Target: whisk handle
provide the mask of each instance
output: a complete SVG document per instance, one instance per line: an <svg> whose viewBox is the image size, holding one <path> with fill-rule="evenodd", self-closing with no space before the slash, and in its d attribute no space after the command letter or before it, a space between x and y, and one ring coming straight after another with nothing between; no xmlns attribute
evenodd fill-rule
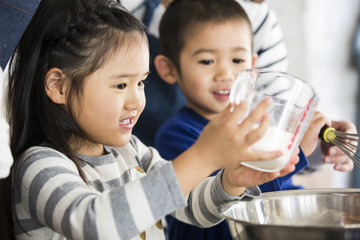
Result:
<svg viewBox="0 0 360 240"><path fill-rule="evenodd" d="M319 138L322 140L323 140L328 143L332 142L328 139L328 132L330 131L334 131L336 130L332 127L329 127L329 126L325 124L321 129L319 134Z"/></svg>

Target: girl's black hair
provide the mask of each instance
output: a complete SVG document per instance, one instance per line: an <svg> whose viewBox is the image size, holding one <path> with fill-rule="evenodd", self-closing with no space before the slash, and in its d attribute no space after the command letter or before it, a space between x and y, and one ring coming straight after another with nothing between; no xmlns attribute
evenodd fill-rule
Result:
<svg viewBox="0 0 360 240"><path fill-rule="evenodd" d="M33 146L49 146L63 153L74 161L82 178L86 181L75 154L76 149L71 149L69 141L72 136L86 140L86 136L75 120L71 106L62 106L51 101L48 97L45 90L45 77L48 71L53 68L58 68L62 71L69 86L68 104L81 95L85 77L99 69L114 52L120 48L126 39L131 38L139 39L146 38L145 29L142 23L129 13L120 5L114 1L108 0L42 0L37 10L18 44L10 63L7 103L7 115L10 127L10 146L14 161L11 173L9 177L0 181L0 233L1 239L14 239L13 226L12 221L15 217L12 199L13 186L18 183L14 181L18 162L24 151Z"/></svg>
<svg viewBox="0 0 360 240"><path fill-rule="evenodd" d="M245 11L237 1L233 0L175 0L170 3L163 16L160 22L159 35L160 33L160 54L167 56L174 64L177 69L180 70L179 57L182 50L185 44L186 39L191 32L198 24L207 23L213 23L215 24L235 20L244 21L249 27L250 34L252 35L251 23Z"/></svg>

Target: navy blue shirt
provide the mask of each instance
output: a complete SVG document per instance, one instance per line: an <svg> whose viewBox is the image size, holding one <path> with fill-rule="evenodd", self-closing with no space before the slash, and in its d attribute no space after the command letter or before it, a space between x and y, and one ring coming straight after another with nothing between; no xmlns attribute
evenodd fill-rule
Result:
<svg viewBox="0 0 360 240"><path fill-rule="evenodd" d="M191 146L198 138L204 127L209 121L195 112L191 109L187 107L183 107L178 113L161 125L157 132L155 139L155 147L159 152L163 158L171 160L175 158ZM229 228L225 220L217 225L210 228L199 228L182 222L169 216L166 218L168 222L168 232L170 240L193 240L220 240L232 240L229 229ZM308 165L308 160L300 149L299 158L300 156L300 161L296 166L296 170L289 174L259 186L262 192L267 192L303 188L303 187L293 185L291 177L295 174L300 171Z"/></svg>

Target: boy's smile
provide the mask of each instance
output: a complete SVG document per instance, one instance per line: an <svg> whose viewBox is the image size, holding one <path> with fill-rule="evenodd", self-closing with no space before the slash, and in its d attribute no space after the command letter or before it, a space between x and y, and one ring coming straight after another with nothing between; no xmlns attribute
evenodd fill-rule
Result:
<svg viewBox="0 0 360 240"><path fill-rule="evenodd" d="M222 90L214 91L213 93L214 97L220 101L228 101L229 99L230 93L230 89L220 89Z"/></svg>
<svg viewBox="0 0 360 240"><path fill-rule="evenodd" d="M243 20L231 20L233 21L219 22L201 23L194 26L185 37L185 42L184 47L180 53L180 71L177 78L177 82L187 100L187 105L205 118L211 119L229 104L229 94L234 80L237 74L242 70L253 67L254 63L252 52L252 40L250 27Z"/></svg>

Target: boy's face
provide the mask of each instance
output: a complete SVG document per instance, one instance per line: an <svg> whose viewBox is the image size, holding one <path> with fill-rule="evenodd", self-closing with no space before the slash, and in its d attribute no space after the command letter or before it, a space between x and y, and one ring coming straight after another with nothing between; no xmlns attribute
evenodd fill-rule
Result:
<svg viewBox="0 0 360 240"><path fill-rule="evenodd" d="M185 44L180 54L180 72L178 73L177 82L187 100L187 105L205 118L211 119L228 106L230 90L237 74L242 70L252 68L255 60L252 53L252 40L250 28L244 21L227 21L229 22L200 24L194 27L185 39Z"/></svg>
<svg viewBox="0 0 360 240"><path fill-rule="evenodd" d="M83 91L79 101L75 102L73 106L76 114L76 119L81 128L85 131L89 138L88 140L89 144L85 146L83 145L79 152L85 155L92 155L103 151L103 145L118 146L124 146L129 142L133 128L145 106L145 102L144 85L143 80L145 80L149 72L149 50L145 38L140 43L128 43L131 41L126 41L121 48L116 52L105 62L104 66L93 73L85 79Z"/></svg>

